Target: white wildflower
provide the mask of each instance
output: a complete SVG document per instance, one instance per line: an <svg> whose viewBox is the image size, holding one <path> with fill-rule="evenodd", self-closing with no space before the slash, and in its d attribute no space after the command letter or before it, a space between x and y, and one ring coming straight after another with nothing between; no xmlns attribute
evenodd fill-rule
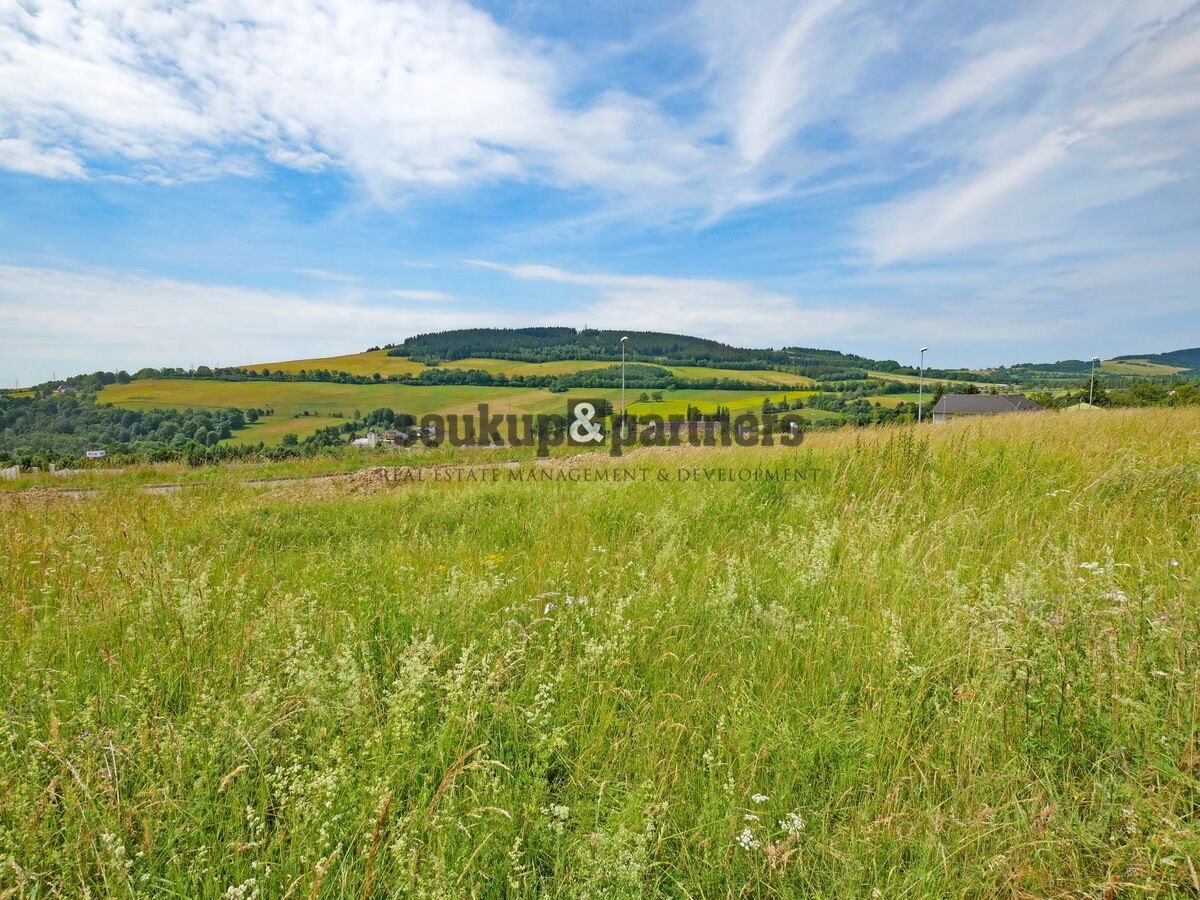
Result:
<svg viewBox="0 0 1200 900"><path fill-rule="evenodd" d="M737 837L737 842L744 850L751 851L760 848L760 841L754 835L750 828L746 826Z"/></svg>
<svg viewBox="0 0 1200 900"><path fill-rule="evenodd" d="M240 884L228 887L222 896L226 900L255 900L260 896L260 892L256 887L256 879L252 877Z"/></svg>
<svg viewBox="0 0 1200 900"><path fill-rule="evenodd" d="M802 816L795 812L791 812L783 819L779 821L778 827L789 835L794 837L799 835L805 829L805 822Z"/></svg>
<svg viewBox="0 0 1200 900"><path fill-rule="evenodd" d="M570 815L570 810L569 806L561 804L552 804L542 810L550 820L549 826L555 833L560 834L564 832L566 823Z"/></svg>
<svg viewBox="0 0 1200 900"><path fill-rule="evenodd" d="M756 804L760 804L765 802L771 799L766 795L761 793L757 793L752 795L750 799Z"/></svg>

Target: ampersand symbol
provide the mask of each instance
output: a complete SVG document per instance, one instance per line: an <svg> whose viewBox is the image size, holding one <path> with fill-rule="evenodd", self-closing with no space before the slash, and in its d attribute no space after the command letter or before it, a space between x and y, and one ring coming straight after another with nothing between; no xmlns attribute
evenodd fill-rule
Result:
<svg viewBox="0 0 1200 900"><path fill-rule="evenodd" d="M576 420L569 425L569 433L571 440L578 443L603 442L602 426L592 421L596 413L594 405L587 402L581 402L574 407L573 412Z"/></svg>

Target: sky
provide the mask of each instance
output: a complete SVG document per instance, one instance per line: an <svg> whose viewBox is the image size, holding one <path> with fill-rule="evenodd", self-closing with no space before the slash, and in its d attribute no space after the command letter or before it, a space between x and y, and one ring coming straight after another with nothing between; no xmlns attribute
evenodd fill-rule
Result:
<svg viewBox="0 0 1200 900"><path fill-rule="evenodd" d="M829 348L913 364L922 345L931 367L974 366L1165 351L1200 345L1200 2L1068 0L980 4L943 0L697 0L693 2L386 0L0 0L0 385L30 384L81 372L160 366L231 365L343 354L446 328L545 324L681 332L744 346Z"/></svg>

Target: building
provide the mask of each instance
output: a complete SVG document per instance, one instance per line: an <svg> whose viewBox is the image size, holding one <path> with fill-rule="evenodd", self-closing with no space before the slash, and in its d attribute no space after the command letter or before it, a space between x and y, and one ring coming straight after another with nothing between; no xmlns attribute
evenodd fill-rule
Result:
<svg viewBox="0 0 1200 900"><path fill-rule="evenodd" d="M933 423L943 423L959 416L990 415L1018 412L1040 412L1044 408L1021 395L997 394L944 394L933 409Z"/></svg>
<svg viewBox="0 0 1200 900"><path fill-rule="evenodd" d="M352 446L368 448L372 449L378 446L379 442L379 437L375 431L369 431L365 437L355 439L351 441Z"/></svg>

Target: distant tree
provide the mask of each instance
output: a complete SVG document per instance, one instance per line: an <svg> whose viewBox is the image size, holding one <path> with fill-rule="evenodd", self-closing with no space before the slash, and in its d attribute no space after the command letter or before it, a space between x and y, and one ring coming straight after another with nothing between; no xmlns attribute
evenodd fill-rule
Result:
<svg viewBox="0 0 1200 900"><path fill-rule="evenodd" d="M651 400L654 402L661 402L663 399L663 392L659 391L651 393Z"/></svg>
<svg viewBox="0 0 1200 900"><path fill-rule="evenodd" d="M283 435L281 439L281 445L287 447L294 447L298 445L299 441L298 437L294 432L290 432Z"/></svg>
<svg viewBox="0 0 1200 900"><path fill-rule="evenodd" d="M393 427L396 422L397 415L393 409L389 407L377 408L368 414L365 421L368 426Z"/></svg>
<svg viewBox="0 0 1200 900"><path fill-rule="evenodd" d="M647 393L644 392L639 395L639 402L649 402L650 398Z"/></svg>

